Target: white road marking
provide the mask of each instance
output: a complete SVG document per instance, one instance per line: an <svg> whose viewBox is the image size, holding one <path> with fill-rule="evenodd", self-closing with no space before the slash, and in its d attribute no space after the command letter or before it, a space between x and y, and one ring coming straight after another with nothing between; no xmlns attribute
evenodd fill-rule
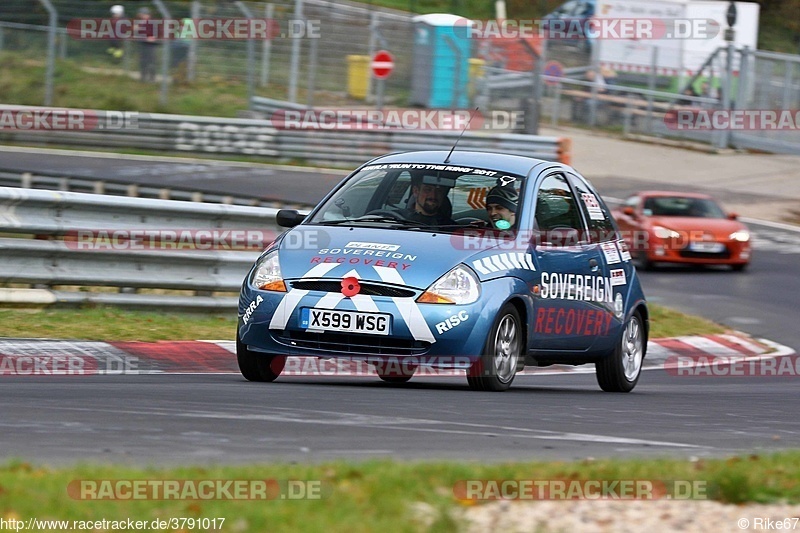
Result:
<svg viewBox="0 0 800 533"><path fill-rule="evenodd" d="M49 409L90 412L95 413L99 411L123 415L154 416L228 420L237 422L254 421L360 427L376 429L447 434L456 434L474 437L479 436L502 437L520 439L547 440L639 445L681 448L708 448L708 446L674 442L620 437L596 434L587 434L533 429L509 426L456 422L442 420L373 415L356 413L344 413L340 411L321 411L281 408L272 408L272 412L267 413L247 414L240 411L228 413L224 412L198 411L191 412L165 409L139 409L135 410L107 409L99 406L95 408L51 407ZM443 429L448 426L460 429Z"/></svg>

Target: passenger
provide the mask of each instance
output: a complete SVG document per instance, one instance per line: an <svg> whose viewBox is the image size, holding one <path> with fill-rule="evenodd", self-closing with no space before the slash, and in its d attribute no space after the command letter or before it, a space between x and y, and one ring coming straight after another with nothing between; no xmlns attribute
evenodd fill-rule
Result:
<svg viewBox="0 0 800 533"><path fill-rule="evenodd" d="M519 199L518 192L511 186L505 186L497 185L488 192L486 198L486 209L493 228L504 230L510 229L516 227L516 213Z"/></svg>

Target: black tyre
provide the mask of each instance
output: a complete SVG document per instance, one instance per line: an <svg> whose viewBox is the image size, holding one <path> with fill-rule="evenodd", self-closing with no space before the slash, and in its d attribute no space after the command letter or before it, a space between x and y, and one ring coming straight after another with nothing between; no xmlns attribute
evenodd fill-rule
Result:
<svg viewBox="0 0 800 533"><path fill-rule="evenodd" d="M610 392L631 392L636 385L640 376L645 350L645 331L643 321L637 310L627 321L613 352L595 364L597 381L603 391Z"/></svg>
<svg viewBox="0 0 800 533"><path fill-rule="evenodd" d="M483 355L475 362L467 372L468 385L474 390L487 391L504 391L509 388L516 374L520 360L523 341L523 333L519 314L514 306L507 303L501 310L490 333L485 346Z"/></svg>
<svg viewBox="0 0 800 533"><path fill-rule="evenodd" d="M272 356L255 352L248 350L245 344L241 341L237 330L236 342L237 360L240 371L247 381L262 382L272 382L281 374L284 368L286 360L286 356Z"/></svg>
<svg viewBox="0 0 800 533"><path fill-rule="evenodd" d="M736 272L740 272L744 271L747 267L748 265L747 263L744 263L740 264L736 264L732 265L732 270Z"/></svg>
<svg viewBox="0 0 800 533"><path fill-rule="evenodd" d="M388 383L399 384L408 382L413 376L413 372L410 374L395 373L383 374L378 374L380 379Z"/></svg>
<svg viewBox="0 0 800 533"><path fill-rule="evenodd" d="M400 384L408 382L413 376L417 370L417 366L408 364L392 359L380 362L375 365L376 371L380 379L388 383Z"/></svg>

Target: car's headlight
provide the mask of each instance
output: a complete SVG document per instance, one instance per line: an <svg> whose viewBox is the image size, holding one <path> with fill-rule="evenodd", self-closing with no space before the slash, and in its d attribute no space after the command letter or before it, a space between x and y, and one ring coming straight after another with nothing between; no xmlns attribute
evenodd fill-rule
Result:
<svg viewBox="0 0 800 533"><path fill-rule="evenodd" d="M678 232L661 226L654 226L653 231L656 236L661 239L678 239L682 236Z"/></svg>
<svg viewBox="0 0 800 533"><path fill-rule="evenodd" d="M480 296L480 283L477 277L473 271L464 265L459 265L454 268L442 276L427 289L416 301L422 303L469 304L475 302Z"/></svg>
<svg viewBox="0 0 800 533"><path fill-rule="evenodd" d="M259 289L273 291L286 292L286 286L283 280L279 262L278 251L276 250L260 258L250 280L251 285Z"/></svg>
<svg viewBox="0 0 800 533"><path fill-rule="evenodd" d="M729 239L736 241L742 242L746 242L750 240L750 233L746 230L739 230L730 234Z"/></svg>

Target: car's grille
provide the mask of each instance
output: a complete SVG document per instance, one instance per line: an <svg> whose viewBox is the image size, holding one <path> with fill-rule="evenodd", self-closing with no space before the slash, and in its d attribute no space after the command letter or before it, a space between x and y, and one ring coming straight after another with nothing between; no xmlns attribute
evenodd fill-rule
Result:
<svg viewBox="0 0 800 533"><path fill-rule="evenodd" d="M360 282L360 294L371 296L404 297L413 297L416 293L412 290L372 283L366 282ZM292 283L292 288L312 291L333 292L341 292L342 288L340 280L299 280Z"/></svg>
<svg viewBox="0 0 800 533"><path fill-rule="evenodd" d="M431 346L430 342L400 339L384 336L328 332L323 333L302 331L285 331L272 333L276 341L286 345L301 348L320 350L328 352L368 355L417 355L424 354Z"/></svg>
<svg viewBox="0 0 800 533"><path fill-rule="evenodd" d="M714 253L696 251L682 250L679 252L681 257L685 258L694 259L729 259L731 256L730 252L727 248L721 252L712 252Z"/></svg>

